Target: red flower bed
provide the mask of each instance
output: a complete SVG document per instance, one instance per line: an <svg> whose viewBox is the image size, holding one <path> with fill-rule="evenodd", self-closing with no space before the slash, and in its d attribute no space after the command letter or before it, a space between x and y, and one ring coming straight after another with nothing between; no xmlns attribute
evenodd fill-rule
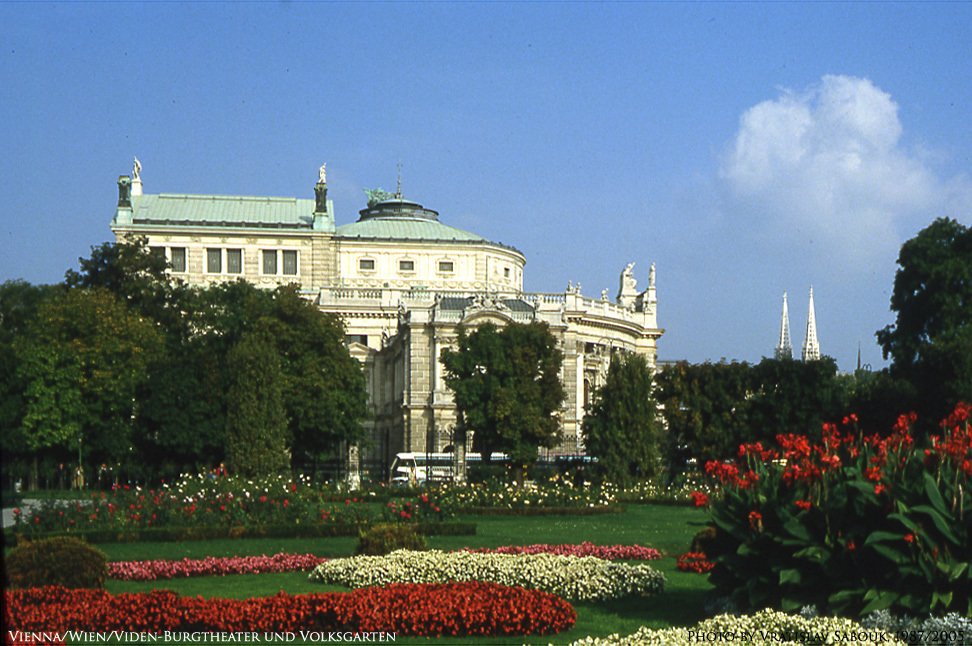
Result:
<svg viewBox="0 0 972 646"><path fill-rule="evenodd" d="M112 562L108 563L108 578L119 580L142 581L199 576L218 576L232 574L255 574L309 570L327 559L310 554L295 554L279 553L271 556L223 557L209 557L198 559L132 561Z"/></svg>
<svg viewBox="0 0 972 646"><path fill-rule="evenodd" d="M703 552L688 552L681 555L677 558L677 569L681 571L694 572L702 574L707 573L713 569L715 564L707 560L707 555Z"/></svg>
<svg viewBox="0 0 972 646"><path fill-rule="evenodd" d="M466 551L477 553L526 554L551 554L582 557L591 556L607 560L656 560L661 558L661 553L653 548L634 545L617 545L603 546L595 545L589 542L583 542L579 544L538 544L522 546L505 546L494 548L462 548Z"/></svg>
<svg viewBox="0 0 972 646"><path fill-rule="evenodd" d="M89 632L219 632L380 631L419 636L502 635L538 635L556 633L572 627L577 615L570 603L546 592L490 583L464 582L447 584L399 584L342 592L298 595L281 594L243 600L181 597L170 591L114 595L100 590L51 587L4 591L4 622L10 631L58 633L69 630Z"/></svg>

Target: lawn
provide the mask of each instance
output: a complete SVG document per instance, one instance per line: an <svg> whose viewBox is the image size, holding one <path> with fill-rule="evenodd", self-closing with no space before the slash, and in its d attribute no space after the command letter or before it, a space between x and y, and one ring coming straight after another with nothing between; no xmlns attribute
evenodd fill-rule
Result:
<svg viewBox="0 0 972 646"><path fill-rule="evenodd" d="M448 550L464 547L495 547L503 545L550 543L640 544L657 548L667 556L650 564L668 576L666 592L654 598L636 598L596 604L575 604L579 620L571 631L548 637L527 639L474 638L450 639L399 638L397 643L472 644L545 643L562 644L587 635L605 635L616 632L631 633L644 624L659 627L690 624L702 618L705 598L710 588L705 576L680 572L675 568L675 555L687 551L692 537L705 523L706 512L686 507L631 505L624 513L588 516L481 516L460 518L477 523L477 536L429 537L429 547ZM113 560L174 559L189 557L272 554L277 552L310 553L333 558L353 554L356 539L339 537L316 539L246 539L202 541L178 543L119 543L98 545ZM127 592L166 588L184 595L242 598L275 594L282 589L290 593L324 592L343 588L310 583L306 573L291 573L206 577L150 582L108 581L107 588L113 592Z"/></svg>

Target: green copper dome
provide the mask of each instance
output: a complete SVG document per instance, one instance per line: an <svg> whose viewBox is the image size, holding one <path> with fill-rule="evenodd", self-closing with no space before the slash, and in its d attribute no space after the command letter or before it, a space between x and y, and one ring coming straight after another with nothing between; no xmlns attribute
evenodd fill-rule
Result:
<svg viewBox="0 0 972 646"><path fill-rule="evenodd" d="M420 204L396 196L359 211L359 218L357 222L337 227L336 238L412 241L486 242L490 242L478 235L443 224L438 219L438 212L425 208Z"/></svg>

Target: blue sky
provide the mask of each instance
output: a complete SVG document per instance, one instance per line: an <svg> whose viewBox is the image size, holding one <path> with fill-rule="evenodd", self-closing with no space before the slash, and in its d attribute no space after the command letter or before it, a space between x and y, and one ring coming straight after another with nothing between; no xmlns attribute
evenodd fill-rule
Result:
<svg viewBox="0 0 972 646"><path fill-rule="evenodd" d="M619 272L632 260L641 286L653 261L657 265L662 359L757 361L774 350L783 291L789 291L794 344L802 344L808 288L814 286L820 346L845 369L853 369L860 342L865 363L884 365L873 332L894 320L888 308L898 246L940 215L972 225L972 3L618 3L291 3L158 3L0 4L0 189L0 278L56 283L92 246L109 239L118 175L130 172L133 154L140 157L145 191L312 197L318 166L325 160L339 224L355 220L366 187L393 189L401 160L405 195L439 211L444 222L517 247L527 254L526 289L561 292L570 279L591 296L617 291Z"/></svg>

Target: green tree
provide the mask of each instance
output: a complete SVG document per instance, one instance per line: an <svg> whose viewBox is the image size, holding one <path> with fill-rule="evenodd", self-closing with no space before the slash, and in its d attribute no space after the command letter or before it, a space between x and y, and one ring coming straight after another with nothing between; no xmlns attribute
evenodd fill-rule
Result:
<svg viewBox="0 0 972 646"><path fill-rule="evenodd" d="M587 452L597 458L597 470L605 480L620 485L626 485L634 481L656 476L659 454L658 410L652 391L653 372L644 356L635 354L612 357L604 385L595 392L593 402L583 421L584 442Z"/></svg>
<svg viewBox="0 0 972 646"><path fill-rule="evenodd" d="M28 446L33 451L56 446L70 447L81 452L82 445L93 461L126 462L131 448L131 430L137 413L136 392L147 377L148 366L161 348L160 335L153 323L130 311L122 301L104 289L69 289L43 302L22 336L17 338L14 345L21 375L26 384L23 426Z"/></svg>
<svg viewBox="0 0 972 646"><path fill-rule="evenodd" d="M246 333L226 358L230 381L227 397L227 446L228 466L232 472L248 477L270 475L285 472L289 466L287 423L283 402L280 361L273 344L265 332Z"/></svg>
<svg viewBox="0 0 972 646"><path fill-rule="evenodd" d="M14 349L14 340L26 334L29 323L34 317L41 302L54 293L57 287L51 286L36 286L20 280L0 283L0 447L6 473L10 472L11 463L14 459L24 457L28 450L27 441L22 428L22 423L26 408L24 396L27 385L18 369L18 361Z"/></svg>
<svg viewBox="0 0 972 646"><path fill-rule="evenodd" d="M752 368L752 393L748 403L748 422L751 428L748 436L740 441L772 441L777 434L792 433L805 434L813 438L820 437L822 422L839 419L845 411L847 403L847 389L838 378L836 362L830 356L813 361L802 361L766 358Z"/></svg>
<svg viewBox="0 0 972 646"><path fill-rule="evenodd" d="M682 471L690 459L702 464L708 460L721 459L734 455L740 441L746 441L751 434L748 403L754 389L752 366L746 363L724 362L693 364L681 362L664 366L656 376L656 396L662 405L667 429L664 445L666 460L673 473Z"/></svg>
<svg viewBox="0 0 972 646"><path fill-rule="evenodd" d="M293 440L294 460L313 461L324 455L331 454L345 443L358 443L364 440L362 421L367 413L367 396L365 378L361 364L350 355L344 343L345 330L342 322L336 316L323 313L312 303L301 297L295 286L286 286L273 291L272 313L262 322L270 334L281 360L283 399L289 422L289 432Z"/></svg>
<svg viewBox="0 0 972 646"><path fill-rule="evenodd" d="M492 452L504 452L509 455L516 469L517 482L522 482L524 467L536 461L538 447L554 447L560 438L560 422L556 415L565 397L559 377L563 356L546 324L536 322L528 324L511 324L501 329L487 323L471 333L460 327L455 351L448 348L441 357L447 373L445 382L454 391L461 429L475 432L473 447L487 459Z"/></svg>
<svg viewBox="0 0 972 646"><path fill-rule="evenodd" d="M890 309L896 313L896 322L875 333L886 357L892 359L891 373L910 382L916 390L916 405L924 419L939 420L959 401L972 399L972 275L972 229L952 219L939 218L905 243L900 250Z"/></svg>
<svg viewBox="0 0 972 646"><path fill-rule="evenodd" d="M183 300L191 290L178 278L167 273L168 264L164 255L149 247L145 237L135 236L117 243L107 242L92 248L90 258L79 258L79 271L68 270L65 275L65 284L71 288L101 288L113 293L140 314L160 323L167 332L185 335L189 331L185 329L187 305Z"/></svg>

